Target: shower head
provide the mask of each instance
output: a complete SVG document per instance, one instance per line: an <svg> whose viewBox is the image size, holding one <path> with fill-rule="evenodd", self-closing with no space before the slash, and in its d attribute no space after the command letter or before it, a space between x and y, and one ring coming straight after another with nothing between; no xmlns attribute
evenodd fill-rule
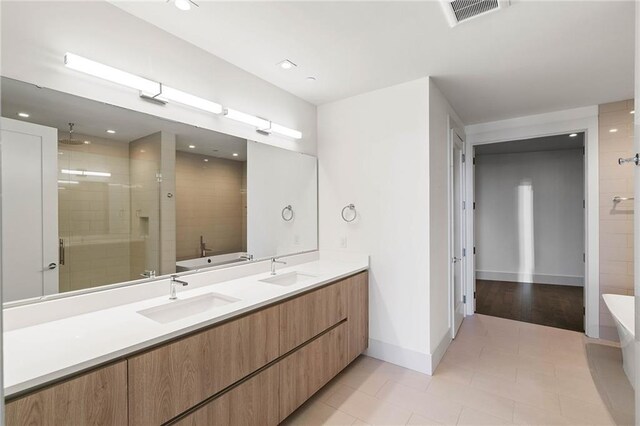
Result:
<svg viewBox="0 0 640 426"><path fill-rule="evenodd" d="M67 139L59 139L59 143L61 144L68 145L82 145L84 142L80 140L74 139L74 133L73 126L74 128L74 123L69 123L69 138Z"/></svg>

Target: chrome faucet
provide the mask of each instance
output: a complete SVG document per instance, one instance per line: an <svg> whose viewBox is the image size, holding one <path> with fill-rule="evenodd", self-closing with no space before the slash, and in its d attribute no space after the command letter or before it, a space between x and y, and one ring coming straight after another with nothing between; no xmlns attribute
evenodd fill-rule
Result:
<svg viewBox="0 0 640 426"><path fill-rule="evenodd" d="M212 252L213 250L207 248L204 239L204 238L201 234L200 239L200 256L203 257L207 257L207 252Z"/></svg>
<svg viewBox="0 0 640 426"><path fill-rule="evenodd" d="M272 257L271 260L271 275L276 275L275 267L276 263L283 264L287 264L286 262L277 260L277 258L276 257Z"/></svg>
<svg viewBox="0 0 640 426"><path fill-rule="evenodd" d="M238 257L241 259L247 260L248 261L252 261L254 257L252 254L247 253L240 256Z"/></svg>
<svg viewBox="0 0 640 426"><path fill-rule="evenodd" d="M176 291L178 283L179 284L183 286L187 286L189 283L185 281L178 280L178 275L171 275L170 288L170 295L169 299L172 300L176 300L177 296Z"/></svg>

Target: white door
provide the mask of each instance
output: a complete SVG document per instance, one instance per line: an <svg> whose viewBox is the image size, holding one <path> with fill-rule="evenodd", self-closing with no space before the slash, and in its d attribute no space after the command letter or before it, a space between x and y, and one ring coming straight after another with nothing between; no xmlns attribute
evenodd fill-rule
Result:
<svg viewBox="0 0 640 426"><path fill-rule="evenodd" d="M451 134L450 193L450 252L451 264L450 281L452 305L452 338L454 338L464 318L464 265L465 261L464 244L464 208L463 204L464 190L464 142L459 132L452 128Z"/></svg>
<svg viewBox="0 0 640 426"><path fill-rule="evenodd" d="M36 297L58 292L58 248L57 129L5 118L0 121L1 189L2 215L2 293L4 302Z"/></svg>

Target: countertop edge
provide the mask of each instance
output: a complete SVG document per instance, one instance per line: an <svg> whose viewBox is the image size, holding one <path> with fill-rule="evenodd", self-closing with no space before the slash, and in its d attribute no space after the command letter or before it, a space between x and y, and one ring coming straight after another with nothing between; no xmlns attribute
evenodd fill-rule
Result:
<svg viewBox="0 0 640 426"><path fill-rule="evenodd" d="M304 287L295 289L290 292L253 304L229 313L214 317L209 320L194 324L186 327L139 343L128 347L99 356L75 365L57 370L45 375L10 386L4 388L4 399L15 399L58 382L63 381L73 376L84 373L143 351L169 341L212 326L218 323L230 320L279 302L297 295L368 270L370 265L362 265L346 272L335 275Z"/></svg>

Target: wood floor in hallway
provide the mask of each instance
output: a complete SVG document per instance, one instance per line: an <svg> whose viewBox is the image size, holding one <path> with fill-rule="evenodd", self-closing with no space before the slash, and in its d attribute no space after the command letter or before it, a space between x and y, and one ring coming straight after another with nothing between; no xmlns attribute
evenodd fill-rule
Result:
<svg viewBox="0 0 640 426"><path fill-rule="evenodd" d="M498 281L476 280L476 312L481 314L554 327L577 331L584 331L584 318L583 314L584 296L582 287L573 286L538 284Z"/></svg>
<svg viewBox="0 0 640 426"><path fill-rule="evenodd" d="M433 376L426 375L369 357L361 356L288 418L283 424L308 426L323 425L505 425L510 424L533 425L615 425L614 421L595 385L590 370L585 347L589 340L581 333L476 314L465 319L456 338L451 344Z"/></svg>

